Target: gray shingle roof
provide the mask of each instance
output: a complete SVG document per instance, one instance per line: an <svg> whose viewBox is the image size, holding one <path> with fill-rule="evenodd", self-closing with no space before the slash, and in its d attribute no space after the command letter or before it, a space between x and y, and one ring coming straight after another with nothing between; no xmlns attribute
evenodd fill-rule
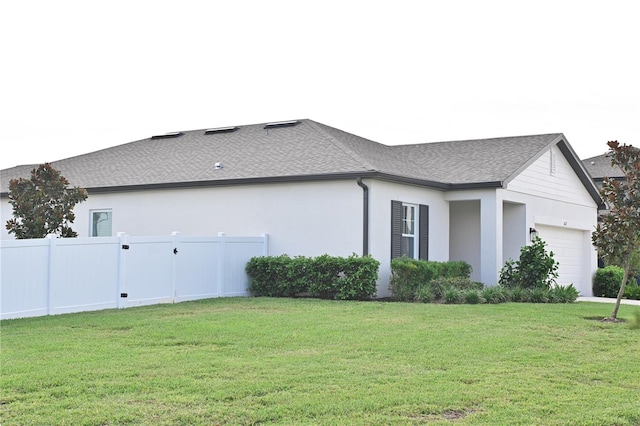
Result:
<svg viewBox="0 0 640 426"><path fill-rule="evenodd" d="M294 126L265 129L265 124L239 126L235 132L205 134L206 129L183 132L181 136L170 138L149 138L74 157L51 162L71 183L95 191L163 185L172 186L208 185L257 180L302 179L356 176L371 176L409 181L446 189L458 185L487 184L498 186L512 178L554 144L566 143L562 134L553 134L393 146L380 144L308 119L304 119ZM28 177L33 165L0 170L3 194L7 191L9 178ZM564 155L575 156L569 147ZM224 166L220 169L213 167L218 161Z"/></svg>
<svg viewBox="0 0 640 426"><path fill-rule="evenodd" d="M510 180L520 170L534 160L547 149L561 138L561 134L540 135L473 140L431 143L416 145L408 145L393 147L402 155L403 161L412 165L411 174L429 180L454 184L463 184L493 182L504 182Z"/></svg>
<svg viewBox="0 0 640 426"><path fill-rule="evenodd" d="M597 180L601 180L605 177L609 177L620 178L624 176L623 172L619 167L611 165L611 159L606 156L606 154L582 160L584 167L593 178Z"/></svg>

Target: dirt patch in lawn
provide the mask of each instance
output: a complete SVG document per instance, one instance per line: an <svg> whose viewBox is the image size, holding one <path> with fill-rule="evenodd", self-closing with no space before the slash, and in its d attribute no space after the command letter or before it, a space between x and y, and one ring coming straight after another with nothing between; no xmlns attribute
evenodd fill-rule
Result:
<svg viewBox="0 0 640 426"><path fill-rule="evenodd" d="M604 317L598 316L594 316L596 317L585 317L585 319L590 320L592 320L607 323L626 323L626 320L618 318Z"/></svg>

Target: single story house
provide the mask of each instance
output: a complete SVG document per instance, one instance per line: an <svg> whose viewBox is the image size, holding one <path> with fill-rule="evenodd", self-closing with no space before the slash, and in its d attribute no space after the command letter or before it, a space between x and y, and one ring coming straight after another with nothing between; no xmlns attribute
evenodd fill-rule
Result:
<svg viewBox="0 0 640 426"><path fill-rule="evenodd" d="M473 266L472 279L492 285L497 283L501 267L508 258L518 259L520 249L536 234L545 240L559 262L560 284L573 283L582 295L591 295L592 276L598 264L590 239L601 201L596 186L562 133L476 140L387 146L308 119L168 133L51 163L71 182L88 190L89 199L75 207L76 219L73 228L82 236L114 235L121 231L133 235L160 235L178 231L185 234L270 235L269 253L312 256L327 253L333 255L369 254L381 262L378 296L387 296L391 259L401 255L438 261L465 260ZM3 223L12 215L7 200L8 183L10 178L27 177L36 164L2 170L1 210ZM12 238L3 227L1 238Z"/></svg>

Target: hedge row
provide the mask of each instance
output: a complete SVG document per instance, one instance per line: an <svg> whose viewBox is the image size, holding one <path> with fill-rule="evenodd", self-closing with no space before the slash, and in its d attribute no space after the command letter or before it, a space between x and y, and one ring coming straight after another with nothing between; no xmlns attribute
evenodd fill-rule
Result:
<svg viewBox="0 0 640 426"><path fill-rule="evenodd" d="M395 299L403 301L415 300L416 296L420 289L433 280L437 278L464 278L468 280L471 272L471 266L467 263L463 261L454 261L442 262L417 260L404 257L392 259L391 267L390 291Z"/></svg>
<svg viewBox="0 0 640 426"><path fill-rule="evenodd" d="M530 288L524 288L517 286L510 288L502 285L486 287L481 283L472 281L469 277L471 270L470 265L463 261L443 262L424 261L405 258L393 259L391 265L392 273L391 277L390 288L394 298L401 301L411 301L427 303L470 304L516 302L543 303L570 303L575 301L579 294L573 285Z"/></svg>
<svg viewBox="0 0 640 426"><path fill-rule="evenodd" d="M420 302L431 302L451 304L478 304L489 303L493 304L509 302L548 303L570 303L575 302L579 294L573 285L563 286L558 285L550 288L520 288L522 287L508 288L500 285L496 286L479 288L466 288L460 289L453 286L444 287L440 292L440 298L433 290L433 284L437 281L432 281L431 285L426 286L419 293L421 297Z"/></svg>
<svg viewBox="0 0 640 426"><path fill-rule="evenodd" d="M558 285L548 288L524 288L518 287L510 288L500 285L488 287L464 277L454 278L436 278L429 283L421 286L416 293L413 301L425 303L466 304L480 304L489 303L493 304L509 302L550 303L570 303L576 300L579 294L573 285L565 286Z"/></svg>
<svg viewBox="0 0 640 426"><path fill-rule="evenodd" d="M300 296L318 297L324 299L353 300L365 300L375 297L378 274L379 262L371 257L361 257L354 255L347 258L330 256L325 254L317 257L309 257L297 256L292 258L286 255L276 256L254 257L247 263L246 270L251 280L250 291L255 296L287 297Z"/></svg>

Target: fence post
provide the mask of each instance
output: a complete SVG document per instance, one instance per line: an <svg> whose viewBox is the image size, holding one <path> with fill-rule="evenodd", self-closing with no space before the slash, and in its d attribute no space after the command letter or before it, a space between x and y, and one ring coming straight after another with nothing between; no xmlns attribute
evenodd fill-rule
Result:
<svg viewBox="0 0 640 426"><path fill-rule="evenodd" d="M129 296L126 292L126 251L125 247L128 247L128 237L125 232L117 232L118 242L118 278L116 298L117 302L117 308L121 308L126 307L122 299Z"/></svg>
<svg viewBox="0 0 640 426"><path fill-rule="evenodd" d="M171 265L171 293L172 303L175 303L176 295L177 291L176 290L177 271L178 263L177 257L179 254L178 245L178 241L180 232L174 230L171 234L173 242L173 253Z"/></svg>
<svg viewBox="0 0 640 426"><path fill-rule="evenodd" d="M218 236L220 239L220 249L218 259L218 291L219 297L224 297L224 289L225 269L226 247L226 240L224 232L219 232Z"/></svg>
<svg viewBox="0 0 640 426"><path fill-rule="evenodd" d="M47 315L51 315L52 306L52 296L53 274L55 269L54 256L54 252L56 248L56 244L55 243L57 238L55 234L50 234L45 237L48 241L48 269L47 284Z"/></svg>

